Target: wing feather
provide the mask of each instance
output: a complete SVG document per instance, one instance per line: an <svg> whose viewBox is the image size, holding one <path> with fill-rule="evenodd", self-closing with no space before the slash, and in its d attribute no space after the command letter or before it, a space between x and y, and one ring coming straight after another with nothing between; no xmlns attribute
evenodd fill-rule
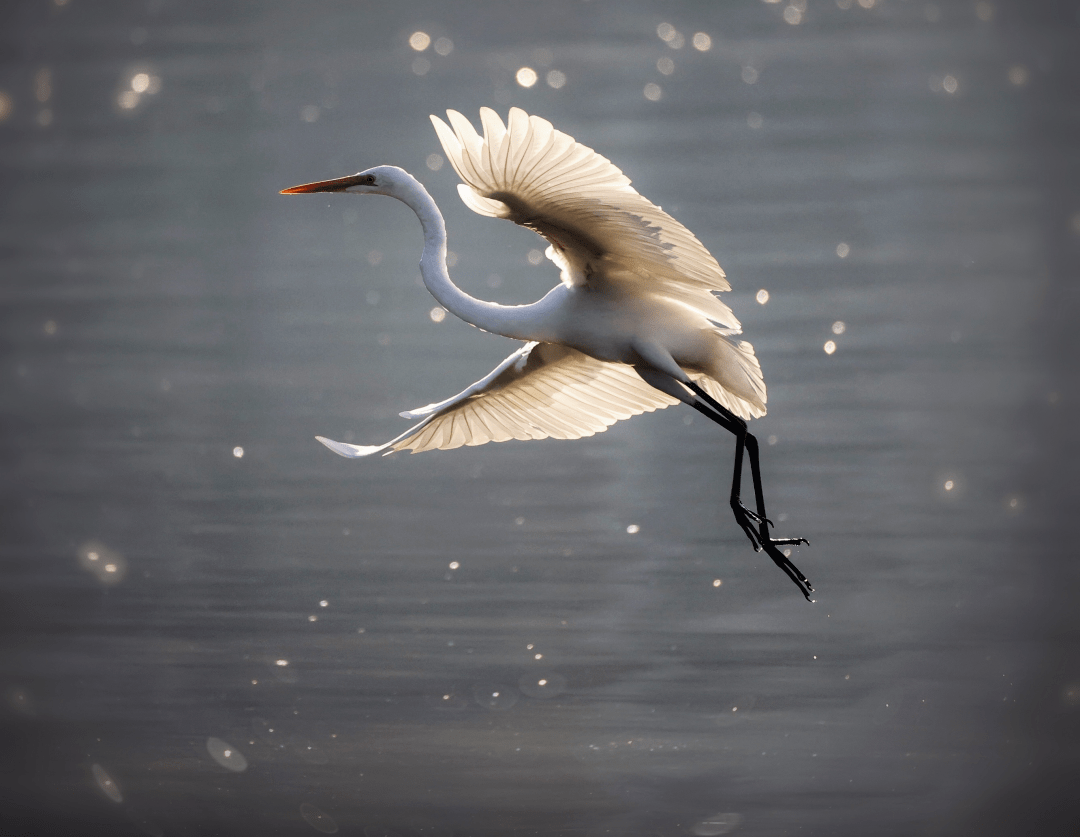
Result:
<svg viewBox="0 0 1080 837"><path fill-rule="evenodd" d="M548 121L513 107L505 124L491 108L480 109L483 137L460 112L447 111L449 126L438 117L431 118L449 161L464 182L459 190L469 209L491 217L505 217L536 230L559 249L576 251L570 261L589 264L589 274L614 281L648 283L650 292L666 294L699 309L731 335L741 328L731 310L714 295L730 288L724 273L715 259L688 229L632 188L630 179L604 157L553 127Z"/></svg>
<svg viewBox="0 0 1080 837"><path fill-rule="evenodd" d="M323 444L343 456L354 457L404 450L415 452L505 441L551 438L572 439L599 433L620 420L677 403L675 399L645 383L629 366L599 361L572 349L550 343L527 343L505 360L491 373L452 398L402 415L424 418L417 425L382 446L357 446L317 437Z"/></svg>

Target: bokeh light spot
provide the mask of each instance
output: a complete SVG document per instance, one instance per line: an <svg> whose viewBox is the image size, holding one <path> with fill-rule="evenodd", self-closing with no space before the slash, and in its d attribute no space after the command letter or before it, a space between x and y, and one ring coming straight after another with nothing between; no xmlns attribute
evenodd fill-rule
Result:
<svg viewBox="0 0 1080 837"><path fill-rule="evenodd" d="M114 781L101 766L95 763L91 765L91 772L98 786L109 799L116 803L120 803L124 800L122 794Z"/></svg>
<svg viewBox="0 0 1080 837"><path fill-rule="evenodd" d="M22 687L15 686L10 688L6 693L7 702L11 709L20 714L28 716L33 716L36 714L32 698L29 691Z"/></svg>
<svg viewBox="0 0 1080 837"><path fill-rule="evenodd" d="M473 696L476 703L483 707L498 711L504 711L510 709L517 703L518 697L516 692L508 686L497 684L482 683L473 686Z"/></svg>
<svg viewBox="0 0 1080 837"><path fill-rule="evenodd" d="M77 551L77 557L80 567L91 574L103 585L111 586L120 582L126 574L127 563L123 556L114 550L100 543L92 541L81 545Z"/></svg>
<svg viewBox="0 0 1080 837"><path fill-rule="evenodd" d="M1008 71L1008 80L1013 86L1020 87L1028 83L1030 76L1028 69L1022 65L1013 65Z"/></svg>
<svg viewBox="0 0 1080 837"><path fill-rule="evenodd" d="M565 691L567 682L565 677L555 672L546 672L542 674L527 674L522 676L519 681L519 687L522 693L531 698L548 699L557 696Z"/></svg>
<svg viewBox="0 0 1080 837"><path fill-rule="evenodd" d="M247 770L248 763L243 754L230 744L216 737L208 737L205 744L207 752L215 762L229 771L238 773Z"/></svg>

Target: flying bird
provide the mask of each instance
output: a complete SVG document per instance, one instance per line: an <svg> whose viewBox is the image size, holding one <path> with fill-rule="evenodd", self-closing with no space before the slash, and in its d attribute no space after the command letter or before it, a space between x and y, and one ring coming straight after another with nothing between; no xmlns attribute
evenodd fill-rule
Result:
<svg viewBox="0 0 1080 837"><path fill-rule="evenodd" d="M332 192L387 195L403 202L417 214L425 237L420 269L428 290L447 311L482 330L526 342L487 375L451 398L400 414L419 422L395 439L378 446L361 446L315 437L335 453L352 458L403 450L417 452L516 439L575 439L603 431L619 420L679 403L688 404L736 437L730 505L736 520L757 551L764 550L811 602L812 585L779 547L808 543L804 538L773 538L765 508L757 442L745 422L766 413L766 386L751 343L736 339L741 323L717 295L731 288L718 262L688 229L632 188L630 179L607 159L536 116L513 107L505 125L493 109L481 110L482 136L460 112L448 110L449 125L437 116L431 118L443 149L462 182L457 189L466 206L484 216L507 219L536 231L548 241L546 256L559 268L561 282L534 304L509 306L476 299L453 284L446 267L447 237L443 215L420 181L399 167L377 166L353 175L286 188L281 194ZM753 510L740 500L744 456L749 462L754 494Z"/></svg>

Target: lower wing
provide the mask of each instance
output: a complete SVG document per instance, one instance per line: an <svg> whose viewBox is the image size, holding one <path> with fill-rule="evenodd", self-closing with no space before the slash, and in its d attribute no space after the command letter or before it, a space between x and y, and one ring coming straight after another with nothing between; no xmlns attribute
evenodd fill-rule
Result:
<svg viewBox="0 0 1080 837"><path fill-rule="evenodd" d="M529 342L513 353L484 378L447 400L401 414L404 418L423 419L405 433L380 446L361 446L315 437L338 455L353 458L402 450L414 452L479 445L491 442L550 438L574 439L602 432L617 421L678 403L676 399L650 386L628 365L599 361L577 351L557 344Z"/></svg>

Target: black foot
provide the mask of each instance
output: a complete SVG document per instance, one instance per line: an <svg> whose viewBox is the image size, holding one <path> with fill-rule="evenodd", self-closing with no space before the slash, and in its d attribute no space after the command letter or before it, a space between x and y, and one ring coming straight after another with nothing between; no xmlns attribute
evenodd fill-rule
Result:
<svg viewBox="0 0 1080 837"><path fill-rule="evenodd" d="M745 507L738 498L732 498L731 507L736 520L753 545L755 551L761 551L763 547L758 528L773 525L772 521L759 515L753 511Z"/></svg>
<svg viewBox="0 0 1080 837"><path fill-rule="evenodd" d="M808 539L796 537L797 538L773 538L769 540L775 545L809 545Z"/></svg>
<svg viewBox="0 0 1080 837"><path fill-rule="evenodd" d="M805 539L797 538L795 539L770 539L765 542L764 549L777 566L781 568L796 585L808 601L814 602L810 595L813 591L813 587L809 581L780 549L776 545L796 543L808 543Z"/></svg>

